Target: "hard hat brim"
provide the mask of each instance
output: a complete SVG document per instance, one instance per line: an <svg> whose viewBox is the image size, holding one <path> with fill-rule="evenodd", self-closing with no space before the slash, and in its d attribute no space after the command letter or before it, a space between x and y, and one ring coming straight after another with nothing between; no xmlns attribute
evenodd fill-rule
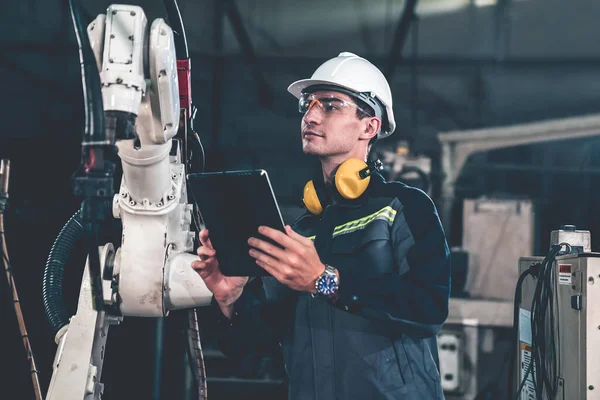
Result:
<svg viewBox="0 0 600 400"><path fill-rule="evenodd" d="M330 81L322 80L307 79L303 79L292 83L288 88L288 92L295 96L295 97L299 99L303 91L309 87L317 85L324 85L335 86L343 88L350 91L355 92L355 90L349 87L335 83Z"/></svg>

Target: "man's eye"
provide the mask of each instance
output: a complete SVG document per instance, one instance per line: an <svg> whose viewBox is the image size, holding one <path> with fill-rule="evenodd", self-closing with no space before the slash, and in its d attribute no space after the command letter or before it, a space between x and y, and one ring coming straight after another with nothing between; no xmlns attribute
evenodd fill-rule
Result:
<svg viewBox="0 0 600 400"><path fill-rule="evenodd" d="M324 109L327 113L328 112L334 111L339 109L340 108L336 105L332 103L326 102L327 103L323 103Z"/></svg>

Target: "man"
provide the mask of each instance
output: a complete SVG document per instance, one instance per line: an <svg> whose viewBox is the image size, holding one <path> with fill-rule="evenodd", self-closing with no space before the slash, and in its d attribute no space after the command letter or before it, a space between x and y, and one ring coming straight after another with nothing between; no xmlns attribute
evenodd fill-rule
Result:
<svg viewBox="0 0 600 400"><path fill-rule="evenodd" d="M279 247L257 238L249 238L250 253L271 276L263 279L260 291L249 290L248 278L222 276L207 230L200 232L199 260L192 264L214 295L214 302L220 311L219 335L221 348L226 355L236 357L280 343L289 380L289 400L322 399L444 399L438 371L435 336L447 316L450 281L449 251L434 204L424 192L397 182L387 184L374 166L365 164L372 141L392 134L395 128L390 88L383 74L370 62L351 53L342 53L318 67L311 78L294 82L287 90L298 98L302 114L301 129L303 151L320 159L321 169L305 189L305 203L309 210L283 232L263 226L257 232L279 243Z"/></svg>

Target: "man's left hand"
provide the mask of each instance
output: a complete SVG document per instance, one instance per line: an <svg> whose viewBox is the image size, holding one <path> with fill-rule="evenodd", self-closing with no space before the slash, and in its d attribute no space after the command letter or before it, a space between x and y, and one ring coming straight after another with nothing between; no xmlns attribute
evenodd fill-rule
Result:
<svg viewBox="0 0 600 400"><path fill-rule="evenodd" d="M247 242L253 248L248 253L256 259L256 263L283 284L295 290L316 293L315 284L316 279L325 271L325 266L321 261L314 246L313 241L298 234L287 224L285 228L286 233L264 226L259 227L258 232L279 244L282 249L266 241L251 237Z"/></svg>

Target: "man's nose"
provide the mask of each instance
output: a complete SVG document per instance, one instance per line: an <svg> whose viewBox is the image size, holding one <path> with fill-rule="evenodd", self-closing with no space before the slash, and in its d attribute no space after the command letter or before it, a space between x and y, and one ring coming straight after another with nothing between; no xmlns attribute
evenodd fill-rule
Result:
<svg viewBox="0 0 600 400"><path fill-rule="evenodd" d="M306 124L319 124L321 120L322 116L321 114L318 106L314 106L309 108L305 114L304 113L303 119Z"/></svg>

